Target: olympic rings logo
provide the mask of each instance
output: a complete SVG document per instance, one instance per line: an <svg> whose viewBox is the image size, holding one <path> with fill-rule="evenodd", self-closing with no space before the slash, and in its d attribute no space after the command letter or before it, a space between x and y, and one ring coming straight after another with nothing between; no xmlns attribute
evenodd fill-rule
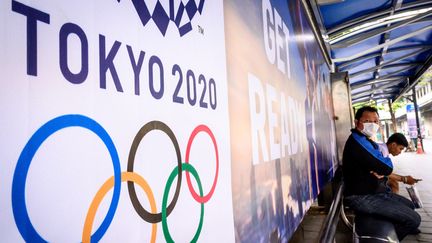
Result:
<svg viewBox="0 0 432 243"><path fill-rule="evenodd" d="M14 172L12 184L12 205L14 218L18 229L25 241L40 242L46 242L33 226L29 217L25 201L25 187L28 171L32 160L39 148L46 139L59 130L70 127L80 127L90 130L102 140L110 154L115 174L103 184L92 200L85 219L82 236L82 242L98 242L104 235L112 221L117 208L120 194L121 182L127 181L130 199L138 215L144 220L152 224L151 243L156 241L157 222L162 222L163 234L167 242L174 242L169 232L167 218L173 210L178 199L182 180L182 172L185 171L188 188L195 200L201 204L201 209L199 225L191 242L196 242L199 237L203 224L204 204L210 200L215 190L218 178L219 162L217 143L212 131L206 125L199 125L194 129L189 138L186 151L185 162L183 162L177 140L172 131L167 125L160 121L152 121L144 125L135 136L129 153L127 171L121 173L120 162L116 148L111 138L102 126L92 119L82 115L65 115L54 118L43 125L34 133L25 146L20 155ZM136 151L140 143L147 133L154 130L159 130L163 132L169 137L175 148L177 157L177 165L170 174L164 189L161 212L157 213L156 202L152 191L145 179L133 171ZM189 162L190 151L195 137L200 132L208 133L213 143L216 157L216 171L212 186L209 192L204 195L200 178L196 170ZM107 214L95 232L91 235L94 219L99 205L108 191L113 188L113 194ZM136 195L134 184L138 184L144 191L150 203L150 212L143 208ZM175 192L171 202L167 202L170 189L173 181L178 176ZM190 172L197 182L199 190L199 195L193 188L190 177Z"/></svg>

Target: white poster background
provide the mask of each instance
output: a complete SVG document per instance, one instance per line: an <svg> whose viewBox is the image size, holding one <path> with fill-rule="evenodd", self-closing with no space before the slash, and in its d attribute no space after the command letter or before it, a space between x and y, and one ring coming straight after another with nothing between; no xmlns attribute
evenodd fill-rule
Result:
<svg viewBox="0 0 432 243"><path fill-rule="evenodd" d="M50 14L50 24L37 21L37 76L27 75L27 33L27 17L11 10L12 0L0 2L0 94L0 240L6 242L23 241L13 217L11 196L13 175L20 153L34 132L51 119L68 114L81 114L98 122L110 136L118 152L122 172L127 170L128 156L133 139L143 125L154 120L162 121L170 127L178 141L183 161L185 161L187 142L194 128L203 123L211 129L217 142L219 157L219 173L214 194L204 206L203 226L198 240L204 242L231 242L234 238L232 208L228 112L222 1L205 1L202 14L196 13L192 21L192 30L181 37L174 23L170 21L166 34L162 35L152 20L143 26L133 6L132 1L22 1L20 3ZM83 227L88 208L95 194L106 180L113 175L113 167L110 156L102 140L92 132L82 127L70 127L58 131L45 140L36 153L29 168L25 188L25 198L28 214L34 228L44 240L56 242L81 242ZM135 159L134 171L145 179L154 193L157 211L161 211L163 193L168 176L177 164L175 149L167 136L159 131L151 131L140 143ZM83 30L88 41L89 57L89 71L86 80L80 84L73 84L66 79L60 70L59 45L59 30L66 23L76 24ZM151 225L140 218L130 201L127 183L122 182L119 203L112 222L101 240L107 242L145 242L150 240ZM191 240L198 226L200 215L200 204L193 199L187 185L186 177L183 171L180 196L172 213L167 219L169 230L174 241L183 242ZM192 145L190 162L196 169L200 177L205 195L209 192L214 180L216 169L216 157L211 139L205 132L199 132ZM105 36L105 51L107 56L115 41L122 43L114 59L114 64L124 92L117 92L110 71L106 71L107 89L100 89L99 61L100 35ZM160 99L153 98L149 90L149 58L154 55L160 59L164 69L164 96ZM198 83L198 77L202 73L208 81L211 77L216 81L217 107L213 110L208 103L207 109L198 106L202 88ZM77 73L81 68L80 40L72 33L68 38L68 66L73 73ZM140 75L140 95L134 95L134 75L126 45L131 46L137 62L140 50L145 53ZM193 106L189 104L186 91L186 72L191 69L197 78L197 104ZM183 74L183 84L179 93L184 99L184 104L173 103L172 97L179 78L178 74L173 75L172 66L179 64ZM112 188L97 211L93 232L99 227L107 212L112 196ZM139 200L145 209L150 210L147 198L139 186L135 185ZM165 241L160 221L157 225L157 242ZM177 179L170 188L169 204L173 196ZM151 13L156 1L145 1ZM168 0L160 1L168 12ZM155 68L154 80L158 81L159 73ZM207 102L209 88L207 82Z"/></svg>

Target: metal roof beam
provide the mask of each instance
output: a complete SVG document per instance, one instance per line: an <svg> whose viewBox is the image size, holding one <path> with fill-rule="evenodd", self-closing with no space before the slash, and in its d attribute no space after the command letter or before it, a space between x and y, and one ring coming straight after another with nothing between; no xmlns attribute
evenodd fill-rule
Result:
<svg viewBox="0 0 432 243"><path fill-rule="evenodd" d="M328 38L327 30L323 21L323 16L322 18L321 12L319 8L319 3L315 0L310 0L306 2L308 2L310 6L311 11L313 12L314 18L316 20L317 26L321 35L320 41L322 41L324 46L326 50L324 51L327 53L328 59L327 61L331 61L331 57L330 52L331 48L329 43L326 41ZM304 6L309 5L305 2L303 2ZM333 64L330 65L334 66Z"/></svg>
<svg viewBox="0 0 432 243"><path fill-rule="evenodd" d="M399 88L397 87L393 87L383 88L383 89L380 87L375 87L377 88L373 89L373 93L377 95L382 94L387 94L391 93L392 94L397 92L395 91L399 91Z"/></svg>
<svg viewBox="0 0 432 243"><path fill-rule="evenodd" d="M370 101L375 100L373 101L381 100L385 100L393 98L393 95L391 94L383 96L373 96L361 98L353 100L352 101L353 104L356 104L362 102Z"/></svg>
<svg viewBox="0 0 432 243"><path fill-rule="evenodd" d="M384 85L377 87L373 85L372 86L371 88L366 90L354 93L352 93L352 95L356 95L370 93L374 93L376 91L383 91L387 92L397 90L395 89L399 90L399 88L395 87L390 87L395 85L391 85L387 84L385 85ZM385 87L386 86L388 87Z"/></svg>
<svg viewBox="0 0 432 243"><path fill-rule="evenodd" d="M353 100L352 103L353 105L357 105L356 104L364 102L368 100L369 99L365 99L363 100Z"/></svg>
<svg viewBox="0 0 432 243"><path fill-rule="evenodd" d="M362 56L353 60L345 62L339 65L338 64L339 71L344 71L346 67L347 67L352 64L363 60L372 59L376 57L382 56L381 55L381 53L373 53L368 55Z"/></svg>
<svg viewBox="0 0 432 243"><path fill-rule="evenodd" d="M355 100L367 97L381 97L385 95L389 95L388 96L393 98L399 93L402 88L397 86L400 82L396 83L398 84L392 83L388 83L383 85L377 86L372 85L372 88L367 90L351 94L352 100Z"/></svg>
<svg viewBox="0 0 432 243"><path fill-rule="evenodd" d="M362 60L371 59L376 57L381 56L381 52L376 52L378 53L375 53L359 57L350 61L344 62L338 65L338 67L340 71L344 71L344 68L350 65L351 64L358 62ZM402 51L415 49L419 49L420 48L425 50L419 50L419 53L424 51L432 49L432 46L430 45L415 45L413 46L409 46L405 47L395 48L387 50L387 54L390 53Z"/></svg>
<svg viewBox="0 0 432 243"><path fill-rule="evenodd" d="M390 16L393 16L395 12L395 11L399 10L402 4L403 0L393 0L393 5L392 10L390 14ZM381 55L379 59L376 63L377 66L384 64L384 56L387 52L388 50L388 46L387 46L382 49L381 50ZM390 38L390 32L388 32L382 35L382 40L379 44L387 42ZM378 78L380 76L379 72L380 74L381 69L379 68L375 70L373 76L374 78ZM386 27L391 27L391 23L390 23L386 25L388 26Z"/></svg>
<svg viewBox="0 0 432 243"><path fill-rule="evenodd" d="M338 58L333 59L333 62L338 63L336 62L341 62L350 61L354 59L368 54L381 49L387 46L389 46L404 40L418 35L421 33L429 30L432 29L432 24L428 26L424 27L413 32L404 35L394 39L368 49L351 56Z"/></svg>
<svg viewBox="0 0 432 243"><path fill-rule="evenodd" d="M415 64L411 65L401 69L394 72L392 72L388 74L381 76L381 78L387 78L392 76L396 74L403 73L401 72L407 71L420 65L422 64L417 64L413 65Z"/></svg>
<svg viewBox="0 0 432 243"><path fill-rule="evenodd" d="M353 99L352 102L354 104L362 102L369 100L372 100L370 96L366 97L357 99Z"/></svg>
<svg viewBox="0 0 432 243"><path fill-rule="evenodd" d="M375 36L380 35L410 24L432 15L432 10L430 10L422 14L417 15L411 18L403 20L396 24L366 32L368 29L361 31L353 37L349 38L351 36L343 37L345 36L340 37L337 41L330 41L331 45L331 47L336 49L341 48L345 48L354 45L371 38ZM330 35L330 39L332 38ZM337 43L339 44L334 44Z"/></svg>
<svg viewBox="0 0 432 243"><path fill-rule="evenodd" d="M359 92L351 95L352 99L355 99L363 97L370 95L382 95L391 93L395 93L395 91L399 91L399 88L395 88L377 89L376 88L363 92ZM379 93L375 92L377 91L381 91Z"/></svg>
<svg viewBox="0 0 432 243"><path fill-rule="evenodd" d="M406 63L392 64L386 63L388 64L384 64L376 66L371 68L365 69L349 75L351 79L352 78L367 73L369 73L376 70L380 69L395 68L393 67L417 66L421 64L419 63Z"/></svg>
<svg viewBox="0 0 432 243"><path fill-rule="evenodd" d="M357 25L359 23L385 15L391 13L392 9L387 9L380 12L376 12L362 16L359 17L355 19L342 23L339 25L332 28L327 31L327 34L333 34L338 31L345 29L353 25ZM420 9L424 8L423 5L427 5L432 4L432 0L419 0L421 1L417 1L405 4L402 5L397 13L401 13L418 9ZM420 8L415 8L418 7Z"/></svg>
<svg viewBox="0 0 432 243"><path fill-rule="evenodd" d="M352 99L352 101L353 103L369 100L381 99L390 98L396 94L384 94L382 95L367 95L363 97L360 97L356 99Z"/></svg>
<svg viewBox="0 0 432 243"><path fill-rule="evenodd" d="M364 84L364 85L352 88L351 87L351 91L354 91L362 88L366 86L371 86L374 84ZM382 82L385 84L392 83L393 85L393 82L388 81L386 82ZM358 93L362 92L364 91L361 91Z"/></svg>
<svg viewBox="0 0 432 243"><path fill-rule="evenodd" d="M353 96L355 95L353 95L351 96L352 100L356 100L368 97L371 97L372 93L366 93L368 94L364 94L360 96L360 95Z"/></svg>
<svg viewBox="0 0 432 243"><path fill-rule="evenodd" d="M330 53L330 49L327 42L323 39L327 36L323 36L322 34L325 29L320 17L318 9L316 5L315 6L311 6L311 1L305 0L301 0L302 3L306 13L306 15L310 23L312 30L313 33L318 43L318 45L323 55L327 65L329 66L329 68L333 69L334 65L332 61Z"/></svg>
<svg viewBox="0 0 432 243"><path fill-rule="evenodd" d="M399 76L398 77L384 78L374 79L368 80L360 83L356 83L351 85L350 84L351 90L353 90L366 86L374 84L392 82L397 82L407 80L407 77L405 76Z"/></svg>
<svg viewBox="0 0 432 243"><path fill-rule="evenodd" d="M402 88L396 86L398 85L402 82L390 82L392 83L388 83L378 86L374 87L377 89L383 89L383 90L390 87L397 88L397 90L399 90Z"/></svg>
<svg viewBox="0 0 432 243"><path fill-rule="evenodd" d="M418 82L420 78L432 65L432 53L427 59L421 69L418 70L414 76L415 77L410 78L410 79L407 86L399 93L395 100L396 101L400 98L406 93L410 91Z"/></svg>

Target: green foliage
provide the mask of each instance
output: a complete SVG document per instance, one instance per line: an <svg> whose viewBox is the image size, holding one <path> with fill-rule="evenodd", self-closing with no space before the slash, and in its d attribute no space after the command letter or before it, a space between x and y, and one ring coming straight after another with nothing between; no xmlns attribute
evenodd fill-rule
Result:
<svg viewBox="0 0 432 243"><path fill-rule="evenodd" d="M432 79L432 68L429 68L420 78L420 82L430 82Z"/></svg>
<svg viewBox="0 0 432 243"><path fill-rule="evenodd" d="M377 104L377 102L375 101L367 101L365 102L357 103L353 105L354 110L356 110L362 107L367 105L370 106L377 108L379 110L389 112L388 102L382 102ZM403 99L400 99L396 102L392 103L392 107L394 114L397 110L401 109L405 109L407 103L406 99L402 98Z"/></svg>
<svg viewBox="0 0 432 243"><path fill-rule="evenodd" d="M420 87L422 87L426 85L432 81L432 68L430 67L419 79L418 83L416 84Z"/></svg>
<svg viewBox="0 0 432 243"><path fill-rule="evenodd" d="M378 109L375 101L367 101L363 102L357 103L353 105L354 110L358 110L360 108L364 106L370 106L374 107Z"/></svg>
<svg viewBox="0 0 432 243"><path fill-rule="evenodd" d="M397 102L393 102L392 104L392 108L394 112L395 112L400 109L403 108L405 108L407 103L406 99L399 99Z"/></svg>

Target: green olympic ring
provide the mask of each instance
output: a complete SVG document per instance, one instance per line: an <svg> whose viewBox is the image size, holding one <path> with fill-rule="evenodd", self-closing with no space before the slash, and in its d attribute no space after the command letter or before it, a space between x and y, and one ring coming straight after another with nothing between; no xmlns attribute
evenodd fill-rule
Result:
<svg viewBox="0 0 432 243"><path fill-rule="evenodd" d="M162 205L162 226L165 239L168 242L174 242L169 232L167 224L167 211L166 206L168 198L169 190L175 178L178 174L178 166L176 166L169 176L167 183L164 190ZM200 196L203 197L203 191L201 182L197 172L194 167L190 164L186 163L182 163L181 168L182 166L182 171L186 170L192 174L196 180L199 188ZM201 209L200 220L198 228L191 242L195 243L198 239L202 229L204 213L204 203L201 203Z"/></svg>

